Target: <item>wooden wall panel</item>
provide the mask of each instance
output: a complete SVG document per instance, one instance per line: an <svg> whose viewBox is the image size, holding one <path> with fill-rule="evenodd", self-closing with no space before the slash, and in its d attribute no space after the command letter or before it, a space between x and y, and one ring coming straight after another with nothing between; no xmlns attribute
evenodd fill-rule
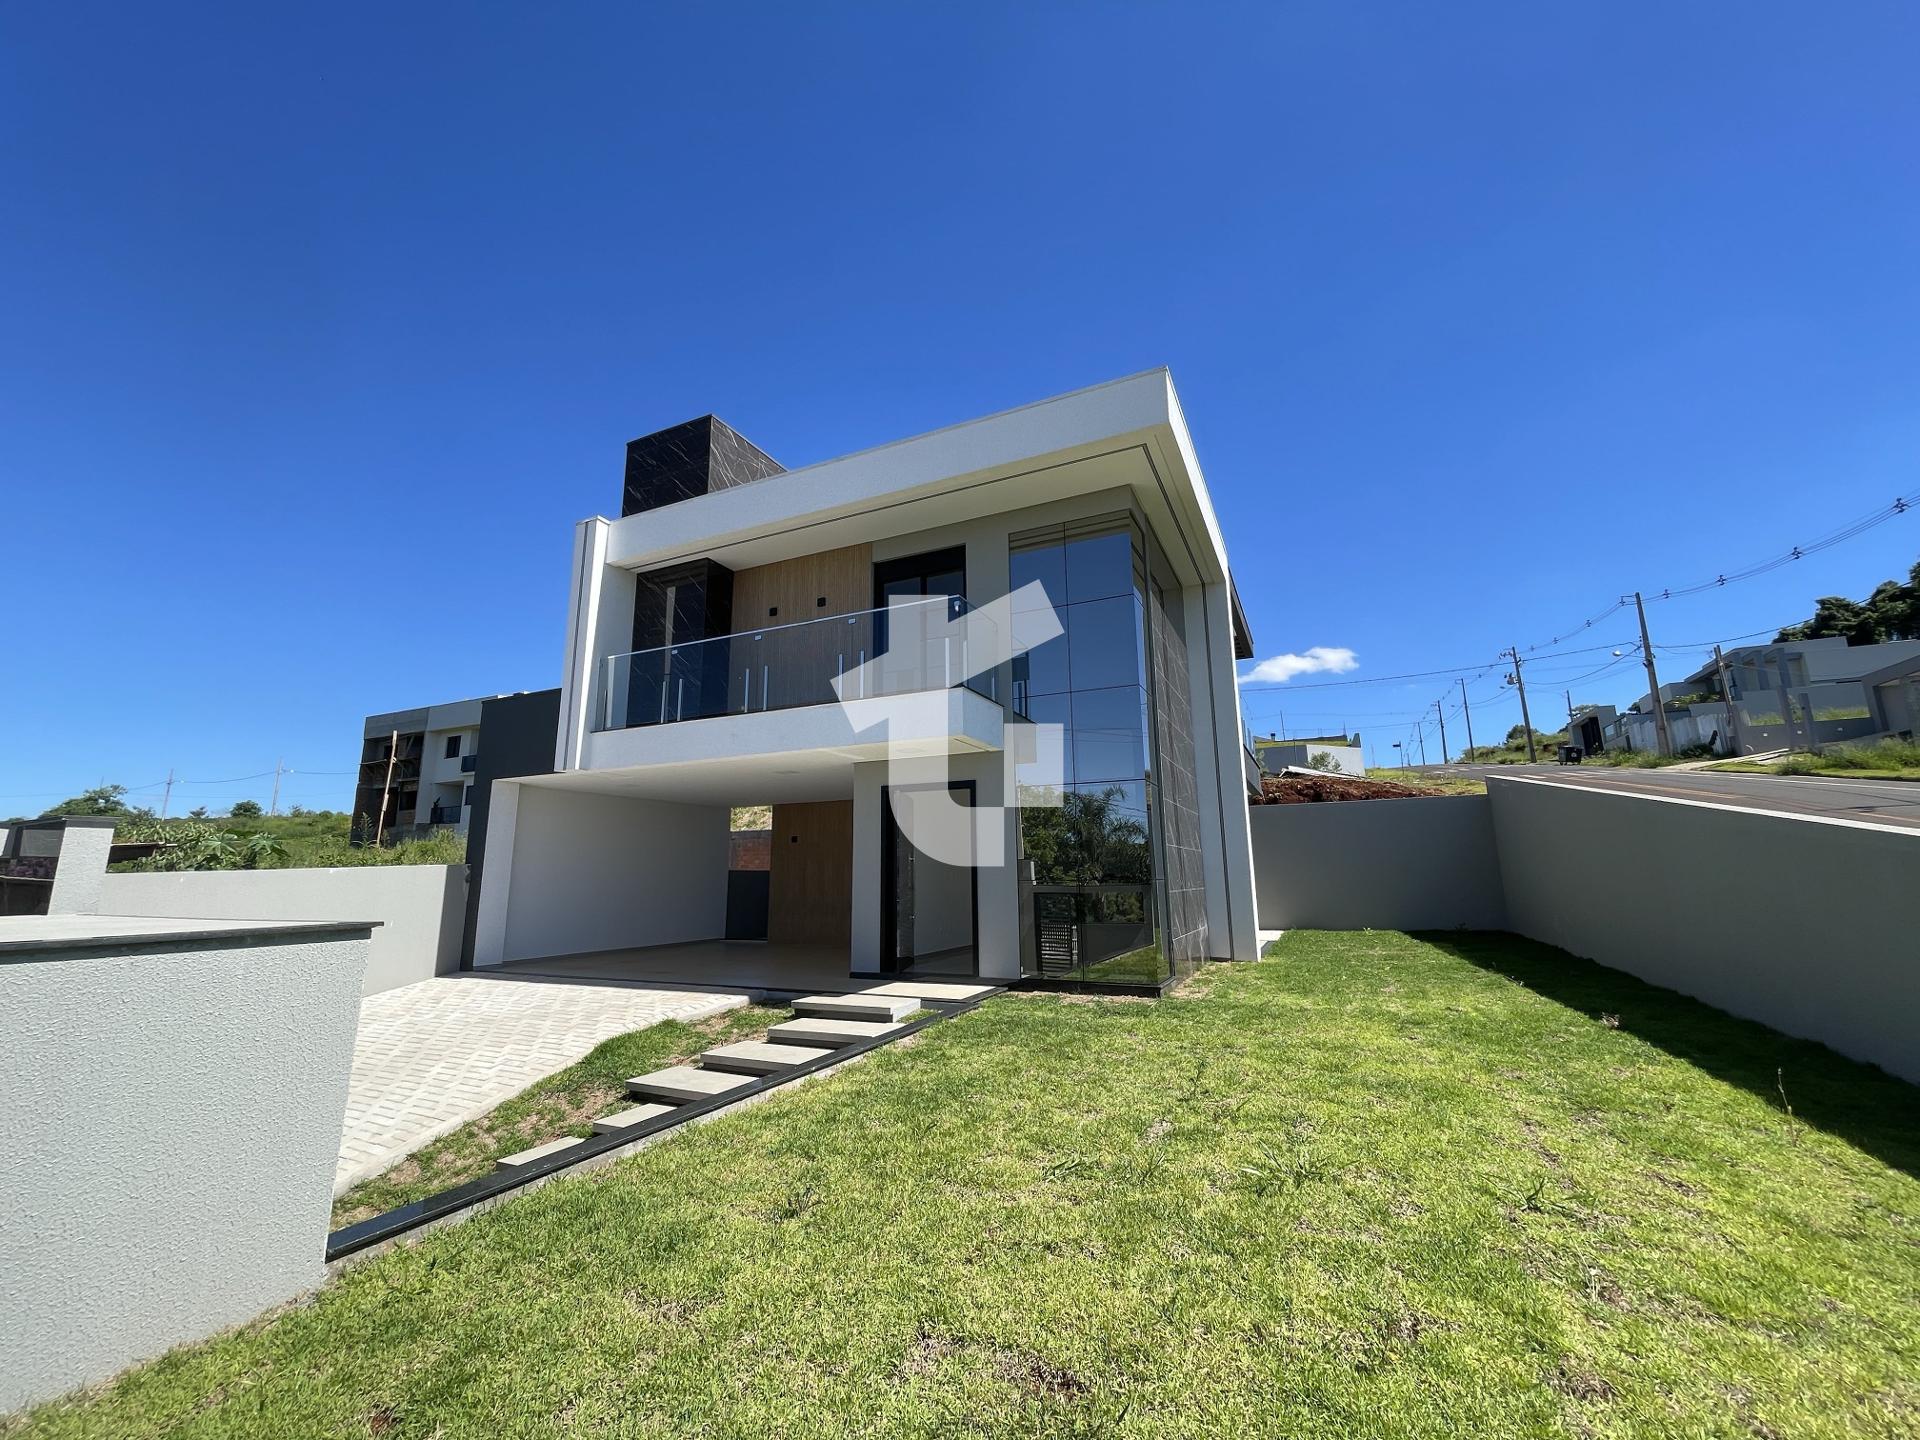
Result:
<svg viewBox="0 0 1920 1440"><path fill-rule="evenodd" d="M863 544L739 570L734 577L732 621L737 631L864 611L873 607L871 546ZM777 607L778 615L768 613Z"/></svg>
<svg viewBox="0 0 1920 1440"><path fill-rule="evenodd" d="M850 943L851 876L853 841L853 808L850 800L773 805L768 940L775 942L818 943Z"/></svg>

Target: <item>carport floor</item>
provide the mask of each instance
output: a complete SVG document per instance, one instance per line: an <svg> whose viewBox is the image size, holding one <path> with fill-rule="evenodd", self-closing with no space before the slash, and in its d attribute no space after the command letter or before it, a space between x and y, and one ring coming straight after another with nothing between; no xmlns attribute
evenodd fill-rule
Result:
<svg viewBox="0 0 1920 1440"><path fill-rule="evenodd" d="M654 986L671 986L800 993L844 993L874 982L873 977L850 976L848 948L844 943L807 944L740 941L708 941L523 960L488 968L487 974L532 975Z"/></svg>

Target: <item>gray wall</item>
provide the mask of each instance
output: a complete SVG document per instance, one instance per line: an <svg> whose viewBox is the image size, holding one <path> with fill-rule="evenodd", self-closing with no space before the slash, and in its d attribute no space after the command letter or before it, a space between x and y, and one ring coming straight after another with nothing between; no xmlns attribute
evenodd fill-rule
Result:
<svg viewBox="0 0 1920 1440"><path fill-rule="evenodd" d="M1390 929L1505 928L1507 921L1494 842L1491 808L1485 795L1255 806L1250 809L1260 928Z"/></svg>
<svg viewBox="0 0 1920 1440"><path fill-rule="evenodd" d="M379 866L241 871L108 873L99 907L105 914L154 917L194 917L239 920L329 920L377 922L362 992L371 995L458 969L465 907L466 866L388 865Z"/></svg>
<svg viewBox="0 0 1920 1440"><path fill-rule="evenodd" d="M1792 1034L1821 1041L1842 1053L1920 1082L1920 833L1597 791L1498 777L1488 782L1511 929ZM1596 878L1568 884L1569 837L1578 835L1578 853L1607 857Z"/></svg>
<svg viewBox="0 0 1920 1440"><path fill-rule="evenodd" d="M1920 1082L1920 832L1608 792L1547 781L1494 777L1487 796L1263 806L1250 810L1262 928L1506 929L1645 979Z"/></svg>
<svg viewBox="0 0 1920 1440"><path fill-rule="evenodd" d="M368 940L338 929L330 933L143 942L122 938L79 949L26 949L0 953L0 1055L5 1055L6 1083L0 1089L0 1414L110 1376L126 1366L246 1320L315 1286L323 1279L323 1252ZM10 926L57 925L56 918L0 922Z"/></svg>

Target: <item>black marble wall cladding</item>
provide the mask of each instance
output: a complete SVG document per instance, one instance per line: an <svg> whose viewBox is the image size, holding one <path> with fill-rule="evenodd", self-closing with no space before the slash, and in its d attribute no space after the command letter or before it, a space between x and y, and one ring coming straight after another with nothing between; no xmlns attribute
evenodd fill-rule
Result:
<svg viewBox="0 0 1920 1440"><path fill-rule="evenodd" d="M784 468L716 417L709 415L632 440L627 447L622 516L629 515L782 473Z"/></svg>
<svg viewBox="0 0 1920 1440"><path fill-rule="evenodd" d="M672 643L677 645L731 633L733 572L712 560L703 560L637 575L632 646L637 652Z"/></svg>
<svg viewBox="0 0 1920 1440"><path fill-rule="evenodd" d="M709 489L720 490L768 478L784 472L784 467L716 417L709 416L710 434L710 452Z"/></svg>

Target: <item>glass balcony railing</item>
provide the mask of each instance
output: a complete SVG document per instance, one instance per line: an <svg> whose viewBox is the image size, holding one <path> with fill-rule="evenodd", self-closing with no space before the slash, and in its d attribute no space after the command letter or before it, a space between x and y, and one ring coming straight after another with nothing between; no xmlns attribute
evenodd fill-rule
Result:
<svg viewBox="0 0 1920 1440"><path fill-rule="evenodd" d="M933 596L872 610L787 624L609 657L600 666L595 730L605 731L838 702L834 678L848 675L848 699L904 694L962 686L996 700L996 670L971 675L974 647L990 648L991 623L959 597Z"/></svg>

